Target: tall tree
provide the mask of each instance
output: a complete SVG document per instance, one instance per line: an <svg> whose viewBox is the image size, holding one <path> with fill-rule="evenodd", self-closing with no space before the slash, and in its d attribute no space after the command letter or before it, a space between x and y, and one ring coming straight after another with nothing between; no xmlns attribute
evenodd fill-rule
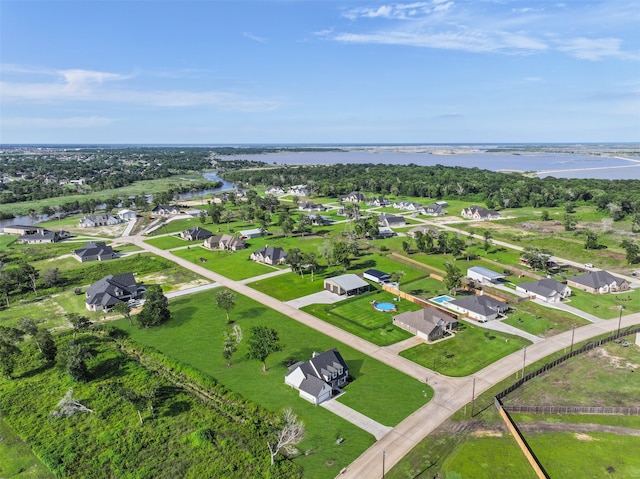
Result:
<svg viewBox="0 0 640 479"><path fill-rule="evenodd" d="M286 261L290 266L293 272L301 274L303 276L302 266L303 256L301 250L298 248L291 248L287 253L287 257Z"/></svg>
<svg viewBox="0 0 640 479"><path fill-rule="evenodd" d="M262 371L267 371L266 360L271 353L277 352L282 350L282 346L280 343L278 332L271 328L264 326L255 326L250 328L250 335L247 341L248 351L248 358L261 361L263 365Z"/></svg>
<svg viewBox="0 0 640 479"><path fill-rule="evenodd" d="M117 303L116 303L113 309L116 313L120 314L121 316L129 321L129 324L132 324L131 313L131 308L127 302L122 301Z"/></svg>
<svg viewBox="0 0 640 479"><path fill-rule="evenodd" d="M269 447L271 463L272 467L275 463L275 457L279 452L284 451L291 456L296 453L296 445L300 443L304 437L305 433L305 429L304 424L290 408L285 408L280 423L267 442Z"/></svg>
<svg viewBox="0 0 640 479"><path fill-rule="evenodd" d="M485 230L483 231L484 243L483 248L486 252L490 249L493 237L492 232L489 230Z"/></svg>
<svg viewBox="0 0 640 479"><path fill-rule="evenodd" d="M148 327L161 324L169 320L171 315L168 305L168 299L162 292L161 286L156 285L152 285L145 291L145 301L141 311L137 316L137 319L141 327Z"/></svg>
<svg viewBox="0 0 640 479"><path fill-rule="evenodd" d="M0 372L11 380L17 360L21 352L18 345L23 339L24 332L17 328L0 326Z"/></svg>
<svg viewBox="0 0 640 479"><path fill-rule="evenodd" d="M239 325L234 325L232 332L224 332L223 335L224 339L223 344L223 349L222 353L223 357L227 362L228 368L231 364L231 359L233 355L237 350L239 345L242 340L242 330Z"/></svg>
<svg viewBox="0 0 640 479"><path fill-rule="evenodd" d="M461 283L462 274L459 268L457 268L454 264L450 262L446 262L444 266L445 266L446 275L444 279L445 286L451 291L455 297L456 289L460 287Z"/></svg>
<svg viewBox="0 0 640 479"><path fill-rule="evenodd" d="M34 336L34 339L40 351L41 355L46 361L51 362L55 360L57 353L57 346L50 331L44 328L38 328Z"/></svg>
<svg viewBox="0 0 640 479"><path fill-rule="evenodd" d="M585 233L585 249L597 249L600 247L598 241L598 234L591 230L586 230Z"/></svg>
<svg viewBox="0 0 640 479"><path fill-rule="evenodd" d="M72 341L65 350L62 351L60 361L73 380L80 382L87 382L90 378L90 374L86 362L89 357L89 352L85 347Z"/></svg>
<svg viewBox="0 0 640 479"><path fill-rule="evenodd" d="M215 299L216 306L220 309L224 310L226 314L227 322L229 324L231 323L229 311L235 307L237 298L235 293L228 289L223 289L216 294Z"/></svg>
<svg viewBox="0 0 640 479"><path fill-rule="evenodd" d="M82 329L86 328L90 325L90 321L88 317L77 313L67 313L65 316L71 325L73 329L73 339L76 340L76 333Z"/></svg>
<svg viewBox="0 0 640 479"><path fill-rule="evenodd" d="M304 268L311 272L311 281L314 282L314 274L318 267L318 264L316 255L313 251L308 253L304 254L302 259Z"/></svg>

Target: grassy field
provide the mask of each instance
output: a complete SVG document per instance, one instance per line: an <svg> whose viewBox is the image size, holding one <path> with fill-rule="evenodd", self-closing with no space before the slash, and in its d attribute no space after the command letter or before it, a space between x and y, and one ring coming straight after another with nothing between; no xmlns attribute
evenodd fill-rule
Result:
<svg viewBox="0 0 640 479"><path fill-rule="evenodd" d="M622 315L640 312L640 294L635 290L631 290L627 292L607 294L593 294L572 288L573 293L566 304L605 319L618 318L620 313L619 307L622 307Z"/></svg>
<svg viewBox="0 0 640 479"><path fill-rule="evenodd" d="M273 267L256 262L249 259L251 250L242 250L235 252L217 250L213 251L202 247L197 246L193 248L173 251L173 254L192 262L212 271L234 280L241 280L272 272L283 267ZM203 263L201 257L205 260Z"/></svg>
<svg viewBox="0 0 640 479"><path fill-rule="evenodd" d="M28 479L53 479L54 477L32 452L29 446L20 439L4 421L0 420L0 477L5 478Z"/></svg>
<svg viewBox="0 0 640 479"><path fill-rule="evenodd" d="M247 298L239 296L236 307L231 311L231 319L244 330L245 337L251 326L266 325L278 331L284 348L282 352L273 354L267 359L268 371L263 373L259 362L246 359L246 345L242 342L231 367L227 367L221 355L223 337L222 333L228 329L224 312L214 307L213 293L207 292L173 300L171 304L173 319L165 325L151 329L131 328L125 320L119 320L114 323L127 330L136 341L150 345L164 353L215 377L228 388L275 412L289 405L305 422L308 433L299 449L314 451L309 455L295 459L305 467L305 477L316 478L333 477L374 442L372 437L323 409L315 407L298 397L297 392L284 384L283 379L289 363L309 359L313 351L323 351L332 347L338 347L346 361L355 380L345 388L346 392L339 401L356 408L362 413L386 425L396 424L432 397L432 390L422 383L406 376L381 363L300 324ZM339 437L346 439L338 448L334 441Z"/></svg>
<svg viewBox="0 0 640 479"><path fill-rule="evenodd" d="M145 242L151 245L164 250L175 248L190 246L195 246L200 245L204 242L202 240L192 241L188 241L183 239L176 235L170 235L168 236L160 236L152 238L146 239L145 238Z"/></svg>
<svg viewBox="0 0 640 479"><path fill-rule="evenodd" d="M451 338L432 344L422 344L404 351L400 355L419 364L448 376L464 376L471 375L499 359L518 350L531 343L523 338L481 328L462 321L463 327Z"/></svg>
<svg viewBox="0 0 640 479"><path fill-rule="evenodd" d="M408 301L397 302L398 312L386 313L375 311L370 303L374 300L380 302L395 302L392 294L381 291L376 291L345 300L333 305L317 304L306 306L302 310L342 329L380 346L390 345L413 336L412 334L392 324L393 315L406 311L413 311L421 309L421 307Z"/></svg>
<svg viewBox="0 0 640 479"><path fill-rule="evenodd" d="M589 321L574 315L558 309L545 307L539 304L530 301L526 301L512 306L512 310L507 313L507 319L501 320L505 323L518 328L529 333L543 337L551 336L567 330L571 329L573 325L580 326L589 324Z"/></svg>

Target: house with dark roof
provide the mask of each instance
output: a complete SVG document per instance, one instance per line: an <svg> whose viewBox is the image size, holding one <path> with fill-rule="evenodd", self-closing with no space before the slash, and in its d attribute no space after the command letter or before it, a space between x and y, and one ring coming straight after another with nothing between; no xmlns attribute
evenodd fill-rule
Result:
<svg viewBox="0 0 640 479"><path fill-rule="evenodd" d="M111 246L107 246L104 242L89 242L82 247L82 248L72 251L72 256L81 262L96 261L101 261L113 259L116 255Z"/></svg>
<svg viewBox="0 0 640 479"><path fill-rule="evenodd" d="M321 204L310 202L302 202L298 204L298 210L303 211L315 212L320 211L326 211L326 207L325 207Z"/></svg>
<svg viewBox="0 0 640 479"><path fill-rule="evenodd" d="M180 238L190 241L203 240L212 236L214 234L210 231L200 227L192 227L180 233Z"/></svg>
<svg viewBox="0 0 640 479"><path fill-rule="evenodd" d="M296 363L289 368L289 372L285 376L285 383L299 391L299 396L315 405L317 405L331 398L332 391L346 384L348 376L348 366L337 349L333 348L323 353L318 353L314 352L312 357L309 361Z"/></svg>
<svg viewBox="0 0 640 479"><path fill-rule="evenodd" d="M391 275L382 271L375 269L367 269L363 274L363 278L370 281L374 282L378 284L382 284L387 283L391 281Z"/></svg>
<svg viewBox="0 0 640 479"><path fill-rule="evenodd" d="M484 322L496 319L502 314L508 310L509 306L503 302L486 295L481 295L477 296L467 296L448 302L447 307L480 322Z"/></svg>
<svg viewBox="0 0 640 479"><path fill-rule="evenodd" d="M22 235L18 237L18 242L22 244L31 244L54 243L58 242L71 236L68 231L50 231L43 228L39 228L37 232L29 234Z"/></svg>
<svg viewBox="0 0 640 479"><path fill-rule="evenodd" d="M464 218L478 220L489 220L496 219L500 218L500 214L496 211L487 209L483 207L475 205L472 205L468 207L461 210L461 214Z"/></svg>
<svg viewBox="0 0 640 479"><path fill-rule="evenodd" d="M32 225L23 225L14 224L3 227L3 234L22 235L34 234L43 229Z"/></svg>
<svg viewBox="0 0 640 479"><path fill-rule="evenodd" d="M324 279L324 289L338 295L354 296L369 291L369 284L361 278L355 274L344 274L342 275Z"/></svg>
<svg viewBox="0 0 640 479"><path fill-rule="evenodd" d="M416 311L405 312L393 317L393 324L417 336L429 341L433 341L441 338L446 334L456 329L458 325L458 320L453 315L449 315L438 309L430 307Z"/></svg>
<svg viewBox="0 0 640 479"><path fill-rule="evenodd" d="M286 262L287 257L287 253L283 248L271 246L264 246L250 255L250 259L254 261L270 265L283 264Z"/></svg>
<svg viewBox="0 0 640 479"><path fill-rule="evenodd" d="M406 226L406 221L403 216L384 213L378 216L378 225L390 228Z"/></svg>
<svg viewBox="0 0 640 479"><path fill-rule="evenodd" d="M105 226L110 226L119 224L123 221L117 216L115 216L108 214L98 214L94 215L87 215L79 221L79 226L83 228Z"/></svg>
<svg viewBox="0 0 640 479"><path fill-rule="evenodd" d="M434 216L441 216L446 214L447 213L443 206L440 205L436 203L437 204L432 204L425 207L423 212L425 215Z"/></svg>
<svg viewBox="0 0 640 479"><path fill-rule="evenodd" d="M109 311L117 304L138 297L140 289L132 273L125 273L116 275L109 275L92 284L87 290L85 304L87 309L91 311Z"/></svg>
<svg viewBox="0 0 640 479"><path fill-rule="evenodd" d="M589 271L581 275L577 275L567 279L567 284L578 289L595 294L602 294L628 291L630 287L629 282L623 278L615 276L608 272L603 270L597 271Z"/></svg>
<svg viewBox="0 0 640 479"><path fill-rule="evenodd" d="M376 198L372 198L369 202L368 200L367 205L375 207L391 206L391 200L387 198L383 197L380 197Z"/></svg>
<svg viewBox="0 0 640 479"><path fill-rule="evenodd" d="M533 299L539 299L545 302L553 303L554 302L559 302L571 295L571 289L565 284L549 278L545 278L534 282L527 282L516 285L516 291L524 293Z"/></svg>

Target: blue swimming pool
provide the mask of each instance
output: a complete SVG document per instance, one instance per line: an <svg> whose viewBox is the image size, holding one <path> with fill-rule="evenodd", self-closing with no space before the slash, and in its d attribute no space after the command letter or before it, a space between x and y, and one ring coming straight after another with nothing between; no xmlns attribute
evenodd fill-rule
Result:
<svg viewBox="0 0 640 479"><path fill-rule="evenodd" d="M377 302L373 304L373 306L376 310L384 312L396 311L397 309L396 305L392 303L386 302Z"/></svg>
<svg viewBox="0 0 640 479"><path fill-rule="evenodd" d="M437 297L430 299L431 302L442 305L443 304L447 303L454 300L455 299L447 295L442 295Z"/></svg>

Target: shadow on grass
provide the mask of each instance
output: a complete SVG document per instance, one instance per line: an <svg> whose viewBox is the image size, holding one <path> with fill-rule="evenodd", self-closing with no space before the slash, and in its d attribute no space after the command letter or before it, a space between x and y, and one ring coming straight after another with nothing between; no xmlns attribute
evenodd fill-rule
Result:
<svg viewBox="0 0 640 479"><path fill-rule="evenodd" d="M349 359L350 360L345 360L348 366L349 371L349 375L353 377L355 379L359 378L363 376L363 374L361 374L361 369L363 362L363 360Z"/></svg>
<svg viewBox="0 0 640 479"><path fill-rule="evenodd" d="M127 358L123 356L112 357L101 362L91 370L91 375L93 379L103 379L123 376L124 372L121 367L127 363Z"/></svg>
<svg viewBox="0 0 640 479"><path fill-rule="evenodd" d="M166 328L178 328L184 325L189 322L194 314L198 309L194 307L185 307L181 308L173 314L170 320L161 325Z"/></svg>
<svg viewBox="0 0 640 479"><path fill-rule="evenodd" d="M264 309L257 307L252 307L236 313L236 319L251 319L259 317L264 313ZM232 316L232 320L234 319Z"/></svg>
<svg viewBox="0 0 640 479"><path fill-rule="evenodd" d="M22 379L34 377L41 373L46 371L50 369L55 365L55 361L46 361L38 367L24 372L16 378Z"/></svg>

